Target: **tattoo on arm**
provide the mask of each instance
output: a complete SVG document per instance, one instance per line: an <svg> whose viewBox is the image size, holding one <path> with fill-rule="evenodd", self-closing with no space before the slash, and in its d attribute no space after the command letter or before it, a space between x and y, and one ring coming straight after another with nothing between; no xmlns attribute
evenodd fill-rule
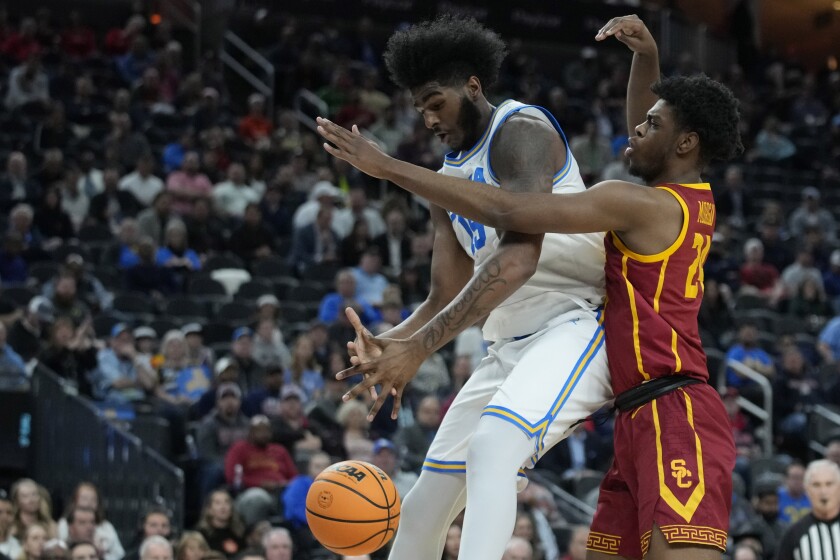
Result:
<svg viewBox="0 0 840 560"><path fill-rule="evenodd" d="M489 260L477 271L473 281L462 295L440 313L436 318L421 329L418 334L422 341L423 347L428 353L432 353L463 330L464 326L474 323L488 314L499 303L494 301L487 302L486 299L495 300L498 296L497 291L507 288L508 281L502 276L502 266L498 259L494 257Z"/></svg>

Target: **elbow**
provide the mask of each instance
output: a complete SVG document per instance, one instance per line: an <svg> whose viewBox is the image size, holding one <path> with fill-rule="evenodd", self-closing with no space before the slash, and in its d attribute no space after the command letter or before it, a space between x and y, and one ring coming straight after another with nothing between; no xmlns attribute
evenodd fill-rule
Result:
<svg viewBox="0 0 840 560"><path fill-rule="evenodd" d="M509 280L513 283L520 285L524 284L533 276L537 269L540 256L540 245L534 244L518 245L515 250L509 253L510 257L502 265Z"/></svg>

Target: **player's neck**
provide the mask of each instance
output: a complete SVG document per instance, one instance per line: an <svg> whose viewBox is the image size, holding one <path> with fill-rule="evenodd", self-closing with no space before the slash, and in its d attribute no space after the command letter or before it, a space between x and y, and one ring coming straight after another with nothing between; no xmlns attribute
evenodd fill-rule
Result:
<svg viewBox="0 0 840 560"><path fill-rule="evenodd" d="M658 176L647 184L653 187L664 184L694 184L703 182L700 173L696 168L688 169L679 169L667 168Z"/></svg>

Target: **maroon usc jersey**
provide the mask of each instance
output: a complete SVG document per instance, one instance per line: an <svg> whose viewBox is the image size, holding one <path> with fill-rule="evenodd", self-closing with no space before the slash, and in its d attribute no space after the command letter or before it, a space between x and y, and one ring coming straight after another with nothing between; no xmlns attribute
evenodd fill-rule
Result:
<svg viewBox="0 0 840 560"><path fill-rule="evenodd" d="M703 294L703 266L710 248L715 224L715 205L709 183L695 184L667 184L656 187L672 194L683 208L683 228L674 243L663 252L653 255L639 255L626 247L616 233L610 232L605 236L607 301L605 313L605 333L613 391L618 395L649 379L677 374L689 376L708 381L706 358L698 331L697 318Z"/></svg>

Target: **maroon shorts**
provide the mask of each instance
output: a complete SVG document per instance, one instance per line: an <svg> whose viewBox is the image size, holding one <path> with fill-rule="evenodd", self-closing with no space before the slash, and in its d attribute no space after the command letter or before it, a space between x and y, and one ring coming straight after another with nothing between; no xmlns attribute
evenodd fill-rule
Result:
<svg viewBox="0 0 840 560"><path fill-rule="evenodd" d="M718 393L706 383L685 386L632 410L619 414L616 420L614 437L615 453L613 464L601 485L598 503L587 546L590 550L640 559L646 554L654 524L658 525L669 543L684 543L712 546L725 551L732 495L732 474L735 463L735 450L728 417Z"/></svg>

